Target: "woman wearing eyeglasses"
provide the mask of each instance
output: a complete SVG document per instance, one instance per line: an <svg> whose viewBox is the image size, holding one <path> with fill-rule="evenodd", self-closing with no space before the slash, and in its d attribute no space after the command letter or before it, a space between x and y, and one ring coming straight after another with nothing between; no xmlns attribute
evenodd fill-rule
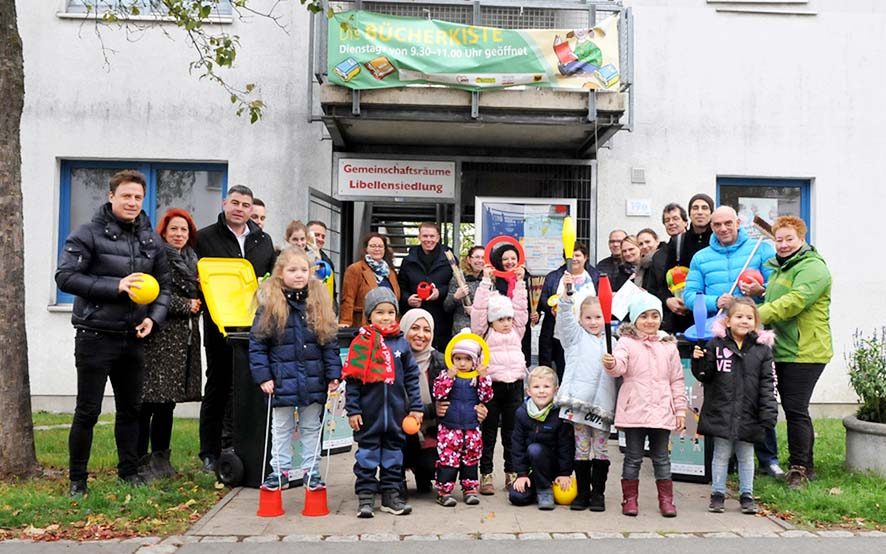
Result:
<svg viewBox="0 0 886 554"><path fill-rule="evenodd" d="M358 327L364 323L364 300L368 292L378 287L385 287L391 289L395 297L399 299L400 291L397 276L393 264L393 254L388 245L387 237L374 231L364 236L362 240L361 259L347 267L344 276L341 295L339 327Z"/></svg>
<svg viewBox="0 0 886 554"><path fill-rule="evenodd" d="M472 246L466 256L462 258L460 265L466 283L465 287L459 287L457 280L454 275L450 282L447 295L444 300L444 310L453 315L452 329L453 336L465 328L470 328L471 324L470 319L471 307L464 304L466 296L472 303L475 293L483 275L485 250L483 246Z"/></svg>

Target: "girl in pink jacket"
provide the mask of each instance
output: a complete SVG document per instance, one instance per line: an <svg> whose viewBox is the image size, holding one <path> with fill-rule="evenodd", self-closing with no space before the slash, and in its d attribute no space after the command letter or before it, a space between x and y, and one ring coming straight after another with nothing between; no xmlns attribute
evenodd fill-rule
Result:
<svg viewBox="0 0 886 554"><path fill-rule="evenodd" d="M683 428L688 403L686 397L683 370L675 339L666 333L659 331L662 313L661 300L648 293L643 293L632 300L629 309L631 323L622 324L619 328L620 338L614 352L603 356L604 369L614 377L623 377L623 383L618 394L614 425L624 432L626 441L622 477L623 502L622 509L624 515L634 516L638 515L638 495L639 473L644 453L644 441L648 437L658 494L659 510L664 517L676 517L676 509L673 503L673 490L669 452L670 432Z"/></svg>
<svg viewBox="0 0 886 554"><path fill-rule="evenodd" d="M524 378L527 370L525 358L521 349L521 344L528 320L528 297L524 279L526 269L522 266L515 269L516 283L511 299L495 291L492 279L494 267L488 265L484 270L484 276L475 294L471 316L471 327L473 332L485 338L490 352L488 375L492 379L493 397L487 404L488 414L482 425L483 448L480 463L481 479L479 493L485 495L493 495L495 490L492 477L493 467L493 455L498 433L498 423L501 418L501 435L504 453L505 484L508 489L516 478L511 459L511 440L516 412L524 398Z"/></svg>

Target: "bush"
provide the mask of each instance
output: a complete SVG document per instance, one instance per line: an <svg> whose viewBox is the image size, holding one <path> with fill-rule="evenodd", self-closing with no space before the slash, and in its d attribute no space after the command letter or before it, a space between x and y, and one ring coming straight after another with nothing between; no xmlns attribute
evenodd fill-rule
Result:
<svg viewBox="0 0 886 554"><path fill-rule="evenodd" d="M876 423L886 423L886 328L881 328L879 332L874 331L871 337L866 337L862 332L857 330L853 337L853 349L848 356L847 360L849 371L850 383L861 399L862 403L857 412L858 419Z"/></svg>

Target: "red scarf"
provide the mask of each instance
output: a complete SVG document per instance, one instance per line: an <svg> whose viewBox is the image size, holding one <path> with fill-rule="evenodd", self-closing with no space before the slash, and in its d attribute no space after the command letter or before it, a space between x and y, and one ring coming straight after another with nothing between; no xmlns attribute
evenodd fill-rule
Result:
<svg viewBox="0 0 886 554"><path fill-rule="evenodd" d="M374 324L363 326L350 345L347 359L343 366L342 375L344 379L356 379L365 384L369 383L384 382L391 385L394 381L395 375L395 364L393 355L383 339L399 333L399 326L396 322L390 327L383 329Z"/></svg>

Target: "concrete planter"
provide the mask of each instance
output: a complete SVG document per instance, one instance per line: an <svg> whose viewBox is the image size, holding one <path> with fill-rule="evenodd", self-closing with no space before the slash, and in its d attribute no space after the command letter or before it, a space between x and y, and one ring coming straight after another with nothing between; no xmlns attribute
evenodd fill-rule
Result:
<svg viewBox="0 0 886 554"><path fill-rule="evenodd" d="M886 478L886 424L868 422L859 420L854 416L848 416L843 419L843 424L846 430L846 464L849 469L860 471L871 471Z"/></svg>

